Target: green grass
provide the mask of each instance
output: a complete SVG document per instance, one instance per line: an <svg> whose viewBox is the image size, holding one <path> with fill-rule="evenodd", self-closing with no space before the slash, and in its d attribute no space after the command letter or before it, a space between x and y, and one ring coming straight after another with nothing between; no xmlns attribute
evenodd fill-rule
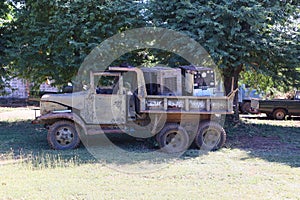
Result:
<svg viewBox="0 0 300 200"><path fill-rule="evenodd" d="M266 160L271 162L282 163L288 165L292 167L300 167L300 123L299 118L294 120L276 121L278 120L269 120L262 118L247 118L242 120L242 122L235 127L227 127L229 134L228 143L230 143L226 145L231 145L232 148L237 148L245 150L250 150L249 155L262 158Z"/></svg>
<svg viewBox="0 0 300 200"><path fill-rule="evenodd" d="M299 199L300 193L300 141L299 120L279 122L255 119L244 119L239 125L226 127L228 135L226 147L214 152L205 152L194 149L190 149L183 155L178 158L164 155L160 158L145 156L145 153L155 150L152 144L134 140L127 137L114 139L116 143L124 150L125 154L118 154L113 151L113 145L106 144L97 148L99 155L99 160L95 159L84 146L74 150L62 151L55 151L50 149L46 140L46 131L40 125L33 125L28 121L10 120L0 122L0 199Z"/></svg>

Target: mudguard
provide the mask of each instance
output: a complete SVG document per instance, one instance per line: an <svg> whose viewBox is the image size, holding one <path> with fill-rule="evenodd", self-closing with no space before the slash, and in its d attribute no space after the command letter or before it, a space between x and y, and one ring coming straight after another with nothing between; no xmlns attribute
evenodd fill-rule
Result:
<svg viewBox="0 0 300 200"><path fill-rule="evenodd" d="M84 122L79 116L74 113L70 112L66 112L62 113L50 113L40 116L36 117L32 122L32 124L46 124L48 120L49 121L55 121L63 119L67 119L72 121L76 124L83 128L83 129L86 134L86 127Z"/></svg>

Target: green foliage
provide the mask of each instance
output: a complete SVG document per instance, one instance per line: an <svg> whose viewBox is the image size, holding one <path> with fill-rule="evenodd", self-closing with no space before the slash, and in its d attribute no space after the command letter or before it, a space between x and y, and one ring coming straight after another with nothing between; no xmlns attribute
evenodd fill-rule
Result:
<svg viewBox="0 0 300 200"><path fill-rule="evenodd" d="M296 1L280 2L250 0L232 1L228 0L206 1L202 0L198 1L161 1L151 0L148 12L150 20L154 26L164 27L183 32L198 41L205 48L222 71L225 81L225 87L228 93L231 87L231 77L235 77L235 83L237 84L240 72L243 70L254 70L258 73L262 72L282 83L292 84L296 77L295 68L299 63L299 28L293 27L292 17L298 15L299 11L298 3ZM290 72L294 72L292 77Z"/></svg>
<svg viewBox="0 0 300 200"><path fill-rule="evenodd" d="M262 71L257 71L253 69L246 71L242 71L240 74L240 79L239 84L245 84L251 86L251 88L256 89L260 91L264 91L267 94L276 90L276 91L281 92L289 92L294 91L294 90L299 88L299 80L297 79L299 71L295 73L295 71L288 71L280 72L279 70L279 75L276 75L273 77ZM278 77L278 79L274 78L274 77ZM286 80L282 80L283 77ZM287 70L283 68L282 70Z"/></svg>
<svg viewBox="0 0 300 200"><path fill-rule="evenodd" d="M140 27L149 26L164 27L184 33L198 42L205 48L221 70L225 80L225 87L228 93L231 87L231 78L234 77L236 86L241 71L252 72L241 76L246 82L251 79L258 80L261 88L267 88L266 84L270 84L269 78L256 79L256 74L263 74L267 77L271 77L275 87L279 86L299 87L299 73L296 69L299 65L299 23L295 19L299 18L299 3L295 1L275 1L242 0L238 1L222 0L213 1L193 0L159 1L155 0L143 1L113 1L79 0L75 1L67 0L43 0L39 1L27 0L25 6L14 8L14 21L4 28L0 26L0 47L1 59L5 48L6 61L17 75L30 80L38 84L44 82L47 78L56 80L55 85L61 85L71 81L84 59L92 49L106 39L125 30ZM112 64L116 65L126 62L132 65L139 65L143 63L150 66L160 63L172 66L188 63L173 52L167 52L157 49L142 49L122 56ZM7 16L10 8L4 3L0 3L1 10L0 17ZM182 44L178 41L169 41L173 44ZM192 44L184 44L181 46L188 46ZM193 52L189 53L200 57Z"/></svg>
<svg viewBox="0 0 300 200"><path fill-rule="evenodd" d="M152 67L158 65L163 65L171 67L176 67L182 65L188 65L189 63L184 59L178 55L174 53L170 52L167 52L163 50L154 48L148 48L146 49L141 49L127 53L122 56L118 59L113 62L112 65L117 66L125 63L130 65L133 66L137 66Z"/></svg>
<svg viewBox="0 0 300 200"><path fill-rule="evenodd" d="M8 71L7 67L8 61L6 58L6 56L5 51L7 47L6 36L8 23L12 20L12 7L5 1L1 1L0 4L0 94L4 93L3 88L4 90L5 86L8 86L6 80L10 79L9 78L9 75L7 71Z"/></svg>
<svg viewBox="0 0 300 200"><path fill-rule="evenodd" d="M38 84L44 82L47 78L54 79L56 85L61 85L69 82L76 73L84 59L88 55L92 49L98 45L104 40L120 32L134 27L143 26L143 20L140 19L140 4L136 2L126 1L102 1L90 0L66 1L44 0L38 1L28 0L25 7L17 10L16 19L12 26L10 37L10 48L8 52L12 61L12 64L15 68L19 76L25 78Z"/></svg>
<svg viewBox="0 0 300 200"><path fill-rule="evenodd" d="M266 95L268 93L272 90L272 88L278 87L278 84L276 87L276 84L272 79L270 76L266 76L266 75L262 73L258 73L257 71L253 70L249 70L247 71L242 71L240 74L240 84L245 84L249 86L253 89L257 89L259 91L264 91Z"/></svg>

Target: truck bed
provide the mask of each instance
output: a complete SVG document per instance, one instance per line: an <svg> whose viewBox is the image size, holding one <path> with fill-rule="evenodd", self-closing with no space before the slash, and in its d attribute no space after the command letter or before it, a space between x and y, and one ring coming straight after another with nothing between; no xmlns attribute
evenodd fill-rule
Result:
<svg viewBox="0 0 300 200"><path fill-rule="evenodd" d="M222 96L218 97L214 96L205 96L201 97L191 96L165 96L149 95L144 98L140 98L140 113L166 113L197 114L233 114L233 101L236 90L232 92L227 96Z"/></svg>
<svg viewBox="0 0 300 200"><path fill-rule="evenodd" d="M276 99L272 100L258 100L258 106L257 104L258 109L260 112L271 113L275 110L278 109L282 109L286 110L288 114L295 114L299 115L300 113L300 100L293 100L279 99Z"/></svg>

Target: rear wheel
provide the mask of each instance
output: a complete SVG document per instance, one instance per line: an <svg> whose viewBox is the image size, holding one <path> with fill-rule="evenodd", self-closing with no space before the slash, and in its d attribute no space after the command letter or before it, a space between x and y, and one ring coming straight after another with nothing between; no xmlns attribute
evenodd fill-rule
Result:
<svg viewBox="0 0 300 200"><path fill-rule="evenodd" d="M220 148L225 144L226 138L226 133L222 126L219 124L215 122L209 121L204 122L200 123L198 132L197 133L195 138L195 142L198 147L199 148L203 150L208 150L208 151L212 150L216 150Z"/></svg>
<svg viewBox="0 0 300 200"><path fill-rule="evenodd" d="M281 120L285 119L287 113L286 112L284 109L276 109L273 113L273 115L274 119Z"/></svg>
<svg viewBox="0 0 300 200"><path fill-rule="evenodd" d="M156 137L158 143L160 147L164 152L169 153L177 153L185 151L189 146L189 138L188 134L184 128L177 124L167 124L160 132Z"/></svg>
<svg viewBox="0 0 300 200"><path fill-rule="evenodd" d="M80 139L75 127L74 123L69 121L63 120L62 121L58 121L53 124L49 127L47 138L49 144L53 149L60 150L74 149L74 148L78 147L79 143L80 143Z"/></svg>

